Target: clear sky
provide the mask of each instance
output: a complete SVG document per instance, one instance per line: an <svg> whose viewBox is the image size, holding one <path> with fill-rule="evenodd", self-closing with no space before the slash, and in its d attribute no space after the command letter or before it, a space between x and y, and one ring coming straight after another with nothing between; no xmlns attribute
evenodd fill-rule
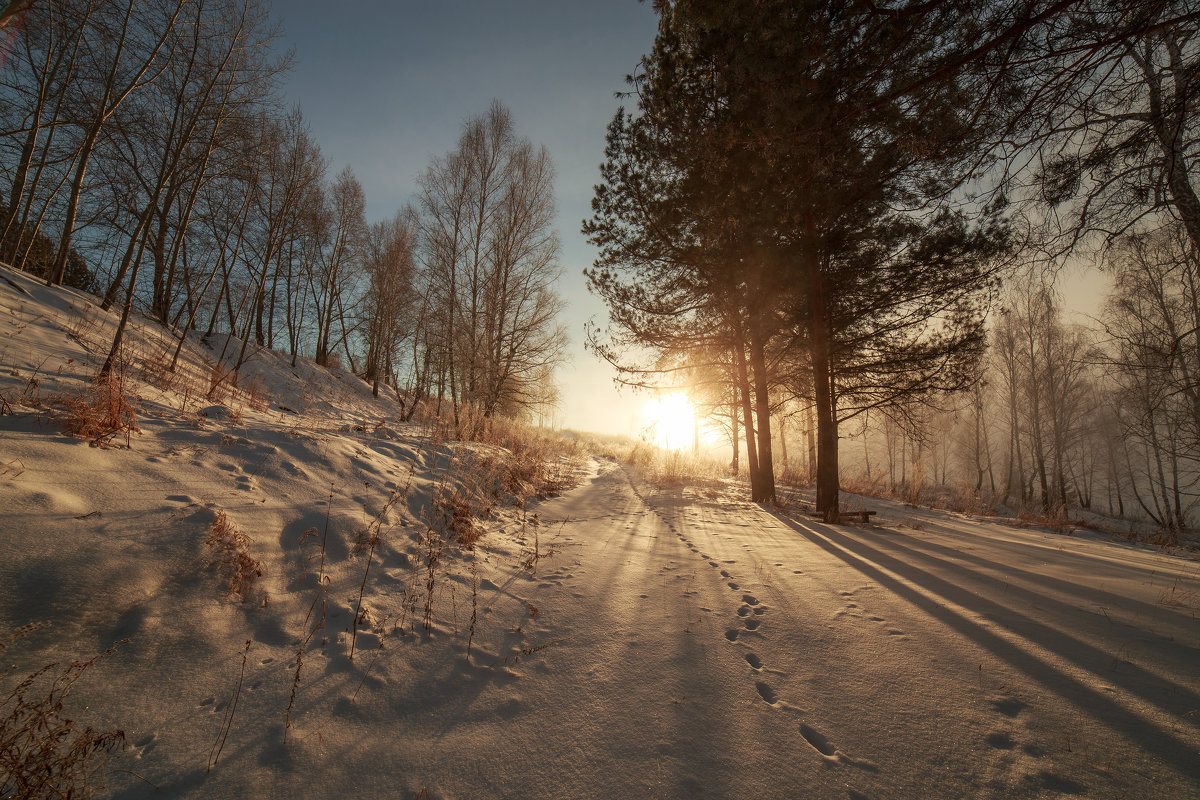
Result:
<svg viewBox="0 0 1200 800"><path fill-rule="evenodd" d="M580 221L589 215L593 185L598 181L606 127L621 102L614 97L653 41L657 21L650 4L629 0L428 0L424 2L275 0L273 13L283 26L283 46L295 48L295 64L285 83L288 100L300 104L334 174L349 163L365 190L369 220L388 217L413 197L417 177L432 157L455 147L464 120L484 112L494 98L510 108L520 134L549 148L557 167L558 228L563 244L561 293L569 305L565 319L571 338L570 363L560 371L563 426L612 433L630 433L646 397L614 389L611 370L582 349L583 328L589 317L605 323L604 304L588 294L581 270L591 264L595 252L579 232Z"/></svg>

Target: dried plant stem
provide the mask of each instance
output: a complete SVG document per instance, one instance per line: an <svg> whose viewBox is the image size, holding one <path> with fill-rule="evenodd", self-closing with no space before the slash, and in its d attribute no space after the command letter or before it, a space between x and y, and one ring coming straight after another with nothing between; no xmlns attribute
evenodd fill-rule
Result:
<svg viewBox="0 0 1200 800"><path fill-rule="evenodd" d="M472 559L471 566L472 581L471 586L472 590L471 601L472 606L466 655L466 659L470 664L471 653L477 618L478 596L479 579L477 563Z"/></svg>
<svg viewBox="0 0 1200 800"><path fill-rule="evenodd" d="M351 647L349 657L352 662L355 651L358 626L362 613L362 604L367 580L374 553L381 540L382 527L389 511L400 497L407 492L407 485L402 489L394 489L378 515L368 528L365 540L359 542L359 546L367 550L367 558L359 591L352 626Z"/></svg>
<svg viewBox="0 0 1200 800"><path fill-rule="evenodd" d="M433 530L429 530L426 535L426 588L423 612L423 627L427 631L431 628L434 600L437 583L437 571L445 546L445 540Z"/></svg>
<svg viewBox="0 0 1200 800"><path fill-rule="evenodd" d="M211 751L207 769L210 773L216 766L230 730L239 699L243 684L248 655L252 640L247 639L242 652L242 661L238 679L229 705L223 719L221 732Z"/></svg>
<svg viewBox="0 0 1200 800"><path fill-rule="evenodd" d="M318 575L318 589L308 610L303 626L304 634L297 649L295 670L287 708L285 714L284 740L286 741L288 730L294 727L292 714L301 680L303 658L307 648L318 629L324 626L326 619L326 604L328 579L324 572L326 556L326 546L333 495L332 483L327 505L327 511L320 545ZM320 616L314 624L313 620L318 603L320 604Z"/></svg>

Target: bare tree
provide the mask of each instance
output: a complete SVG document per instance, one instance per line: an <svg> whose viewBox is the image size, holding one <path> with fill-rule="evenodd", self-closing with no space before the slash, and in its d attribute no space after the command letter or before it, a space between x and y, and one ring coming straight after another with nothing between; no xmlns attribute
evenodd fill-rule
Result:
<svg viewBox="0 0 1200 800"><path fill-rule="evenodd" d="M48 5L29 18L21 44L10 56L4 75L5 90L0 109L7 134L0 137L5 166L12 172L7 206L0 215L0 257L19 267L26 268L24 252L38 231L42 217L53 193L44 191L42 180L45 176L52 182L56 173L65 176L70 161L61 164L62 137L58 135L66 125L64 109L71 85L78 75L77 65L97 3L93 0L69 0L60 4ZM30 222L40 196L43 209L35 224ZM48 275L52 264L40 265Z"/></svg>
<svg viewBox="0 0 1200 800"><path fill-rule="evenodd" d="M84 79L73 83L77 93L72 102L76 123L82 137L75 153L74 170L65 204L57 256L47 283L62 283L88 168L107 124L130 97L156 79L171 58L174 26L191 0L154 0L140 3L133 0L98 0L101 10L94 16L97 26L95 47L89 47L83 66Z"/></svg>
<svg viewBox="0 0 1200 800"><path fill-rule="evenodd" d="M1048 204L1051 241L1060 250L1073 247L1094 233L1109 241L1135 228L1144 220L1164 210L1181 222L1193 244L1200 245L1200 203L1193 177L1200 149L1200 22L1185 3L1166 2L1149 5L1138 14L1083 2L1049 21L1029 54L1026 83L1029 99L1022 109L1021 126L1035 146L1032 189ZM1121 36L1122 27L1141 32Z"/></svg>
<svg viewBox="0 0 1200 800"><path fill-rule="evenodd" d="M439 321L438 332L449 392L456 416L460 402L475 405L485 414L515 413L539 401L537 387L545 381L544 368L559 361L566 340L557 319L562 304L552 287L560 274L558 237L554 231L553 167L548 152L517 136L508 110L495 102L486 114L468 121L455 151L435 160L420 178L423 256L428 270L429 288L439 298L428 307Z"/></svg>
<svg viewBox="0 0 1200 800"><path fill-rule="evenodd" d="M365 247L364 266L369 281L363 301L364 320L363 331L367 350L364 365L364 377L372 386L373 394L378 395L380 382L386 380L395 381L395 360L400 346L411 333L418 227L415 210L406 207L391 219L378 222L368 228Z"/></svg>
<svg viewBox="0 0 1200 800"><path fill-rule="evenodd" d="M321 255L309 277L316 329L315 360L325 366L336 348L348 340L347 315L354 285L360 276L361 261L366 230L364 193L351 168L347 166L335 178L326 195L326 205L320 230L322 246Z"/></svg>
<svg viewBox="0 0 1200 800"><path fill-rule="evenodd" d="M1183 224L1172 224L1152 233L1124 237L1109 254L1107 262L1116 283L1105 308L1106 330L1110 339L1108 364L1116 389L1115 418L1126 435L1125 452L1132 493L1143 510L1162 527L1175 531L1187 523L1200 467L1200 260Z"/></svg>

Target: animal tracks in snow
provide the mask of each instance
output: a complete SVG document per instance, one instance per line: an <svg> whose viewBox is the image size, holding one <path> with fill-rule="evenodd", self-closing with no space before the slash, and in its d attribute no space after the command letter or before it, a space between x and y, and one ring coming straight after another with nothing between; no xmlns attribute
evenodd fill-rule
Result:
<svg viewBox="0 0 1200 800"><path fill-rule="evenodd" d="M874 772L879 768L872 762L865 759L851 757L836 747L826 735L810 724L802 721L799 725L799 733L806 744L827 763L848 765ZM769 612L769 607L761 603L756 595L748 592L742 592L740 604L736 610L739 625L728 628L725 632L726 639L732 644L741 644L740 640L747 632L762 637L763 616ZM770 682L761 679L764 673L772 672L756 652L748 651L743 656L754 678L754 688L760 699L773 709L786 712L800 713L800 709L781 699L778 692ZM741 587L728 569L720 569L720 576L730 579L728 585L734 592L741 592ZM718 567L718 562L703 554L713 568ZM849 789L851 797L865 798L866 796ZM842 595L848 600L854 593L847 592ZM849 608L857 608L857 604L849 603ZM724 564L736 564L736 561L725 561ZM803 574L797 569L793 574ZM883 622L881 617L874 621Z"/></svg>
<svg viewBox="0 0 1200 800"><path fill-rule="evenodd" d="M718 559L696 545L685 532L664 517L668 528L690 552L697 555L719 574L731 591L740 595L734 624L725 629L724 637L731 644L745 647L747 635L766 640L764 621L771 608L760 602L755 594L745 591L734 571L739 559ZM801 709L785 701L769 680L763 680L768 674L783 675L777 671L769 669L757 652L747 650L743 656L752 677L753 685L758 697L774 711L797 714L802 713ZM851 757L836 747L824 733L805 721L800 721L798 731L805 744L828 764L849 765L875 772L879 769L870 761ZM846 602L846 609L840 613L859 615L857 602ZM842 592L843 601L854 600L854 592ZM864 794L848 789L851 798L867 798ZM759 579L764 580L761 564L756 570ZM882 617L873 617L872 622L886 623ZM889 629L889 635L899 635L901 631ZM793 574L803 574L803 570L792 570ZM673 560L669 568L677 569ZM742 545L745 549L753 551L748 545Z"/></svg>
<svg viewBox="0 0 1200 800"><path fill-rule="evenodd" d="M1047 753L1046 749L1034 743L1021 743L1021 739L1029 733L1022 720L1023 714L1031 706L1016 697L1000 696L991 700L991 710L996 716L996 727L984 737L985 743L996 751L997 759L993 776L989 783L996 789L1006 793L1049 792L1065 795L1087 795L1088 787L1046 768L1043 760ZM1070 747L1069 737L1064 744Z"/></svg>

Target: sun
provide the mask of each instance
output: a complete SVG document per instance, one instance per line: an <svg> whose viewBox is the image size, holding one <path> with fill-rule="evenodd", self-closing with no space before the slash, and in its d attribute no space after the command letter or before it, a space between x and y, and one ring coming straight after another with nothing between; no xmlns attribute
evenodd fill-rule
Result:
<svg viewBox="0 0 1200 800"><path fill-rule="evenodd" d="M688 396L680 391L660 396L649 401L644 411L648 436L656 445L665 449L682 450L692 446L696 432L696 420L694 408Z"/></svg>

